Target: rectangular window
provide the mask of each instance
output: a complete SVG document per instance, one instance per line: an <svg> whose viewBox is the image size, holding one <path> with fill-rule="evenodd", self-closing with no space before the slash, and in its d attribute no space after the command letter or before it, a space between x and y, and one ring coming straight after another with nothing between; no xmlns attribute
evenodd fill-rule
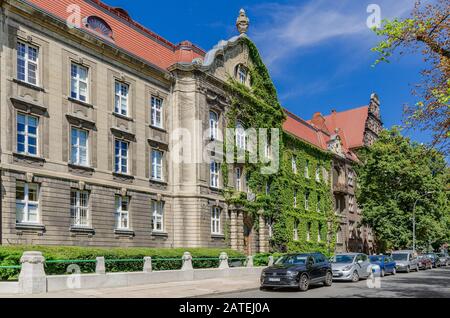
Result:
<svg viewBox="0 0 450 318"><path fill-rule="evenodd" d="M71 190L71 204L70 208L71 218L71 225L75 226L86 227L89 225L88 216L88 203L89 195L87 191Z"/></svg>
<svg viewBox="0 0 450 318"><path fill-rule="evenodd" d="M221 214L221 209L218 207L212 207L211 212L211 233L214 234L221 234L221 218L220 220Z"/></svg>
<svg viewBox="0 0 450 318"><path fill-rule="evenodd" d="M308 191L306 191L305 196L305 210L309 210L309 197L310 195Z"/></svg>
<svg viewBox="0 0 450 318"><path fill-rule="evenodd" d="M267 141L265 145L265 156L267 159L271 159L272 158L271 153L271 146L269 141Z"/></svg>
<svg viewBox="0 0 450 318"><path fill-rule="evenodd" d="M21 81L34 85L38 85L38 71L39 49L34 46L20 42L17 42L17 78Z"/></svg>
<svg viewBox="0 0 450 318"><path fill-rule="evenodd" d="M320 182L321 180L321 172L320 174L321 169L319 166L316 170L315 174L315 178L317 182Z"/></svg>
<svg viewBox="0 0 450 318"><path fill-rule="evenodd" d="M39 187L37 184L18 181L16 184L16 223L38 223L39 199Z"/></svg>
<svg viewBox="0 0 450 318"><path fill-rule="evenodd" d="M247 70L244 66L240 65L238 67L237 73L239 82L242 84L245 84L247 79Z"/></svg>
<svg viewBox="0 0 450 318"><path fill-rule="evenodd" d="M354 172L351 170L349 170L348 173L348 182L349 186L353 186L354 184Z"/></svg>
<svg viewBox="0 0 450 318"><path fill-rule="evenodd" d="M295 174L297 174L297 168L296 157L294 156L292 156L291 162L292 168L292 172Z"/></svg>
<svg viewBox="0 0 450 318"><path fill-rule="evenodd" d="M71 128L71 163L75 165L84 166L89 166L88 151L88 131L75 128Z"/></svg>
<svg viewBox="0 0 450 318"><path fill-rule="evenodd" d="M218 137L218 116L216 112L212 111L210 111L209 116L209 121L210 127L209 125L210 131L210 139L212 140L216 140Z"/></svg>
<svg viewBox="0 0 450 318"><path fill-rule="evenodd" d="M115 113L125 116L129 116L128 108L129 96L129 85L127 84L116 81L115 84Z"/></svg>
<svg viewBox="0 0 450 318"><path fill-rule="evenodd" d="M297 208L297 190L294 190L293 201L293 207L296 208Z"/></svg>
<svg viewBox="0 0 450 318"><path fill-rule="evenodd" d="M354 196L350 195L349 198L349 210L350 212L354 212L355 210L355 201Z"/></svg>
<svg viewBox="0 0 450 318"><path fill-rule="evenodd" d="M267 182L265 184L265 194L268 195L270 194L270 184L271 183Z"/></svg>
<svg viewBox="0 0 450 318"><path fill-rule="evenodd" d="M246 149L246 133L242 123L241 122L237 122L236 129L236 145L238 149Z"/></svg>
<svg viewBox="0 0 450 318"><path fill-rule="evenodd" d="M118 173L128 174L128 155L129 143L121 140L115 140L115 172Z"/></svg>
<svg viewBox="0 0 450 318"><path fill-rule="evenodd" d="M293 237L294 241L298 241L299 239L298 233L299 223L300 222L296 221L294 223L293 235L294 233Z"/></svg>
<svg viewBox="0 0 450 318"><path fill-rule="evenodd" d="M151 161L152 170L152 174L151 176L153 180L163 181L163 153L160 151L156 150L152 150L151 157L152 163Z"/></svg>
<svg viewBox="0 0 450 318"><path fill-rule="evenodd" d="M72 62L71 67L71 98L79 100L83 102L88 102L88 68Z"/></svg>
<svg viewBox="0 0 450 318"><path fill-rule="evenodd" d="M163 232L164 230L164 203L160 201L152 201L152 227L153 231L158 232Z"/></svg>
<svg viewBox="0 0 450 318"><path fill-rule="evenodd" d="M116 196L115 199L115 225L117 229L129 229L129 199L128 197Z"/></svg>
<svg viewBox="0 0 450 318"><path fill-rule="evenodd" d="M242 189L242 185L241 181L242 175L241 168L236 168L236 189L237 191L241 191Z"/></svg>
<svg viewBox="0 0 450 318"><path fill-rule="evenodd" d="M219 188L219 184L220 168L220 164L216 162L212 161L210 165L210 186L214 188Z"/></svg>
<svg viewBox="0 0 450 318"><path fill-rule="evenodd" d="M307 224L306 239L308 241L310 241L311 237L310 238L311 230L311 224L309 221Z"/></svg>
<svg viewBox="0 0 450 318"><path fill-rule="evenodd" d="M273 237L273 226L274 224L272 219L271 218L267 218L269 219L266 219L266 222L268 230L268 237L271 238Z"/></svg>
<svg viewBox="0 0 450 318"><path fill-rule="evenodd" d="M17 116L17 152L22 154L33 155L35 156L38 155L38 130L39 120L37 117L18 113Z"/></svg>
<svg viewBox="0 0 450 318"><path fill-rule="evenodd" d="M307 160L305 164L305 178L309 178L310 177L309 174L309 161Z"/></svg>
<svg viewBox="0 0 450 318"><path fill-rule="evenodd" d="M163 128L163 111L162 113L163 107L163 100L159 98L152 96L151 99L151 125L158 128Z"/></svg>

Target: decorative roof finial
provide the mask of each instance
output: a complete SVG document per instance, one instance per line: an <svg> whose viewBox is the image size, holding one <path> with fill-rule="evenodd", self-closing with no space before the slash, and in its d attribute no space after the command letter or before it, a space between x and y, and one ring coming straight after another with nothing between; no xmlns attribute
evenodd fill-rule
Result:
<svg viewBox="0 0 450 318"><path fill-rule="evenodd" d="M250 21L248 17L247 18L246 13L244 9L241 9L239 15L239 16L237 19L236 25L238 30L240 34L247 33L249 27Z"/></svg>

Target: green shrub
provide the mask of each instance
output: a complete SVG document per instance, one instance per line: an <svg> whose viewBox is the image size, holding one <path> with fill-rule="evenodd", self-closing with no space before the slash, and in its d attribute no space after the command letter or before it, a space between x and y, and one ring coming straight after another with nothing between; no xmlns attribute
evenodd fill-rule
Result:
<svg viewBox="0 0 450 318"><path fill-rule="evenodd" d="M269 261L269 256L273 255L275 261L279 258L285 254L279 253L259 253L261 254L256 254L254 257L254 266L267 266Z"/></svg>
<svg viewBox="0 0 450 318"><path fill-rule="evenodd" d="M245 256L241 253L227 249L191 248L175 248L171 249L155 248L103 248L81 247L61 247L39 246L2 246L0 249L0 266L20 265L20 258L24 251L41 251L46 259L45 270L48 275L59 275L66 274L68 266L73 263L79 266L82 273L95 273L95 262L75 262L53 263L50 261L57 260L77 261L82 260L94 260L100 256L105 256L106 270L109 272L134 272L142 271L143 267L143 258L147 256L152 257L152 264L153 270L176 270L181 268L182 264L181 258L184 252L189 251L192 255L194 268L216 268L219 264L219 256L221 252L226 252L230 258L240 258ZM17 280L20 269L0 269L0 280Z"/></svg>

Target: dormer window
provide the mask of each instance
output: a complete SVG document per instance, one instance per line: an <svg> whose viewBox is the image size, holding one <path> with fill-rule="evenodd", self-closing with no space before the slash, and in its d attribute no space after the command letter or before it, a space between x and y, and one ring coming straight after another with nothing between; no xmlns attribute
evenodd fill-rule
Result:
<svg viewBox="0 0 450 318"><path fill-rule="evenodd" d="M240 83L245 85L247 83L248 71L248 70L244 65L240 64L236 66L236 78L239 82Z"/></svg>
<svg viewBox="0 0 450 318"><path fill-rule="evenodd" d="M86 28L104 37L111 39L113 39L113 33L111 28L106 21L101 18L97 16L90 16L85 19L85 23L84 23Z"/></svg>

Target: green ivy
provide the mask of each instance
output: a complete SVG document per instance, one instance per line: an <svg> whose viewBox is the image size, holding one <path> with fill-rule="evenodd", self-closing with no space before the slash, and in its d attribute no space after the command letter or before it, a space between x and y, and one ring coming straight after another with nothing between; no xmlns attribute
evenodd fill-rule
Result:
<svg viewBox="0 0 450 318"><path fill-rule="evenodd" d="M244 211L252 216L257 231L259 214L262 210L264 216L273 220L274 226L273 236L270 242L272 251L281 252L304 252L319 251L329 255L334 251L335 240L336 220L332 205L331 181L322 179L319 183L315 179L315 169L320 166L330 172L332 159L330 154L283 132L280 136L280 169L276 174L270 175L261 174L261 168L266 164L262 163L243 165L249 186L256 197L253 202L247 201L247 193L238 193L232 187L225 187L224 195L228 203L243 207ZM228 85L233 105L227 115L228 127L232 128L236 126L237 120L253 128L279 128L282 132L282 126L286 117L283 108L279 102L275 87L254 43L247 38L241 39L249 50L249 55L252 62L249 72L251 79L251 89L230 77ZM228 164L222 164L222 171L224 178L224 184L228 186ZM298 171L297 175L292 172L291 159L294 154L296 158ZM310 178L305 178L303 171L305 163L309 162ZM309 210L305 210L304 195L307 191L309 195ZM294 225L297 221L299 223L298 232L298 240L294 241ZM321 212L317 212L317 197L319 193L321 198ZM311 223L310 240L307 240L307 223ZM294 208L294 189L297 189L297 208ZM319 231L319 224L321 224L321 242L317 242ZM266 184L270 184L270 192L266 195Z"/></svg>

